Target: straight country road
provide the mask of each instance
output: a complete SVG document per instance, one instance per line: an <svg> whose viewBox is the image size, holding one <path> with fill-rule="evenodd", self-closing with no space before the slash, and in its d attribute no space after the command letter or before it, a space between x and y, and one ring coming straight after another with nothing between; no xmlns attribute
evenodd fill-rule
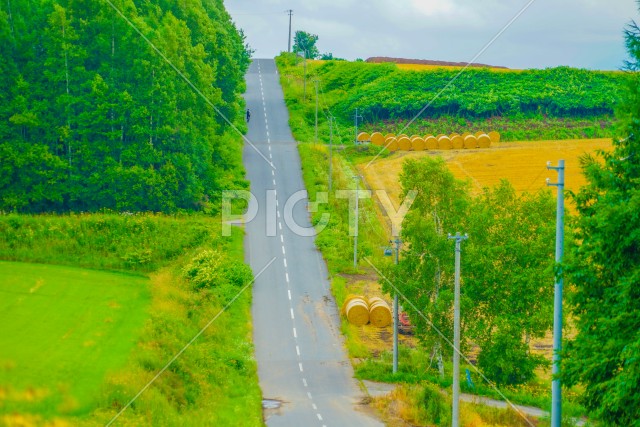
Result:
<svg viewBox="0 0 640 427"><path fill-rule="evenodd" d="M254 199L248 212L257 207L257 215L246 223L245 258L257 276L253 289L253 336L261 389L265 399L273 399L273 408L264 412L267 426L351 426L380 426L384 425L364 411L360 403L364 396L353 376L352 368L345 351L339 325L339 315L329 288L328 275L324 261L316 248L308 212L297 145L288 127L288 117L274 59L254 59L246 76L247 88L245 97L251 116L244 153L244 162Z"/></svg>

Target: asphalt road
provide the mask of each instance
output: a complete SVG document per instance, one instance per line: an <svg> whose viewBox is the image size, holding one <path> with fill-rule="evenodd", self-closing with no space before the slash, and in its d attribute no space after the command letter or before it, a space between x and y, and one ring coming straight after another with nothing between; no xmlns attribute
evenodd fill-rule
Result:
<svg viewBox="0 0 640 427"><path fill-rule="evenodd" d="M288 116L274 60L255 58L246 76L247 90L245 97L251 116L244 153L244 162L255 200L249 211L257 205L257 216L246 218L245 257L257 277L253 287L253 333L260 385L265 399L273 399L275 408L264 411L268 426L379 426L384 425L359 408L363 395L353 377L353 371L345 351L340 333L338 312L329 288L328 275L324 262L314 243L305 194L298 193L304 188L298 151L288 125Z"/></svg>

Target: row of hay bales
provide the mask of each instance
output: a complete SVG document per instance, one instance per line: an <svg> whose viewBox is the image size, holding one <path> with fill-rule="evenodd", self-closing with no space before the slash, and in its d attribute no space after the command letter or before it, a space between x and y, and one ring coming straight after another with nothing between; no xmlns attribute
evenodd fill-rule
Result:
<svg viewBox="0 0 640 427"><path fill-rule="evenodd" d="M424 135L426 136L415 135L409 136L405 134L398 135L392 134L388 134L384 135L378 131L371 134L364 132L358 133L358 142L369 142L374 145L386 147L390 151L394 152L399 150L406 151L442 150L463 149L489 148L492 143L496 143L500 141L500 134L495 131L487 133L479 131L474 134L468 132L461 134L453 133L449 135L442 134L438 135Z"/></svg>
<svg viewBox="0 0 640 427"><path fill-rule="evenodd" d="M386 301L378 297L372 297L367 300L363 296L349 295L346 299L343 305L342 311L350 323L357 326L362 326L368 324L378 327L384 327L389 326L392 322L392 313L390 308Z"/></svg>

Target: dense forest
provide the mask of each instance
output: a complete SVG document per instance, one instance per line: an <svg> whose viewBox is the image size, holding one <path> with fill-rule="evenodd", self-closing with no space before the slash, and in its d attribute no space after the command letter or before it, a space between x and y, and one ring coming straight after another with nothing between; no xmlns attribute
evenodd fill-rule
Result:
<svg viewBox="0 0 640 427"><path fill-rule="evenodd" d="M220 0L187 1L161 0L151 2L140 0L6 0L0 7L0 210L33 213L101 210L174 212L212 209L222 189L243 187L241 160L241 138L233 128L240 120L243 107L244 75L250 61L250 53L242 33L234 25Z"/></svg>

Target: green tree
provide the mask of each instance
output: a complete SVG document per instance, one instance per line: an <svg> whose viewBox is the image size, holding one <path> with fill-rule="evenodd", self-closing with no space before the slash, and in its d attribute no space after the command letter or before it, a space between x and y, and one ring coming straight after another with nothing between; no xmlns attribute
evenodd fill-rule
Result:
<svg viewBox="0 0 640 427"><path fill-rule="evenodd" d="M610 152L601 152L598 157L590 156L583 157L583 168L589 183L573 196L579 214L573 225L576 235L567 260L565 270L575 290L571 295L570 302L577 330L576 338L567 343L563 358L563 375L569 385L579 383L585 385L584 402L593 415L608 425L640 426L640 151L640 79L637 73L640 65L640 29L633 23L626 28L626 42L632 60L627 63L632 72L618 110L620 125L620 139L614 141L614 149Z"/></svg>
<svg viewBox="0 0 640 427"><path fill-rule="evenodd" d="M11 0L0 3L0 161L5 179L0 179L0 210L18 210L22 212L62 211L93 211L101 209L173 211L211 209L223 189L242 187L241 142L230 123L242 121L244 78L251 56L242 33L234 26L221 0L197 2L114 0L114 4L172 63L205 96L207 102L129 26L111 7L92 0Z"/></svg>
<svg viewBox="0 0 640 427"><path fill-rule="evenodd" d="M454 265L453 243L446 234L458 232L468 233L471 238L463 243L461 305L463 338L462 347L464 352L469 342L475 342L481 348L478 363L489 378L500 384L520 384L531 378L536 367L544 363L543 359L529 353L529 339L542 336L551 327L552 284L541 280L545 275L552 278L554 221L554 203L550 192L518 196L508 182L504 181L497 187L485 190L475 198L466 184L454 178L441 158L425 158L418 161L405 161L401 178L404 193L414 189L419 192L404 222L402 235L408 249L402 254L398 269L391 265L387 270L392 279L420 312L408 310L422 343L450 351L437 332L436 327L451 341L453 328L452 316Z"/></svg>
<svg viewBox="0 0 640 427"><path fill-rule="evenodd" d="M303 53L307 59L314 59L319 57L320 53L316 45L318 40L318 36L304 31L296 31L294 38L293 52L297 54L298 53Z"/></svg>

